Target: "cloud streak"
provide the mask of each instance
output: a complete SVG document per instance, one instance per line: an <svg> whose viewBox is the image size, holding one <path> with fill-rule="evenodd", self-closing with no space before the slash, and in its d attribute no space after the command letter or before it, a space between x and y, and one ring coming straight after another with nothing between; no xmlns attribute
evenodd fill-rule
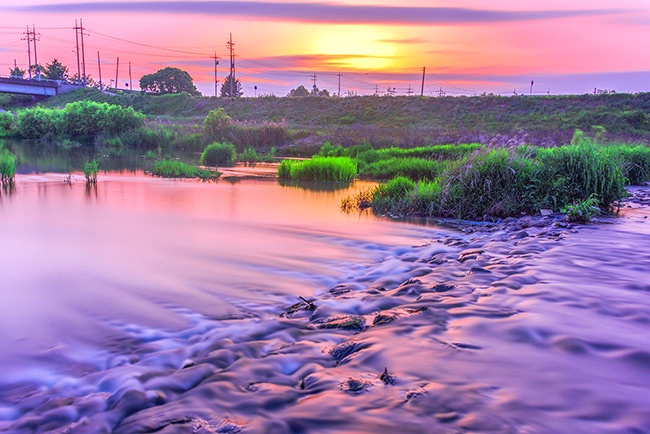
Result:
<svg viewBox="0 0 650 434"><path fill-rule="evenodd" d="M51 13L68 13L73 14L99 12L106 13L115 12L184 14L195 14L221 16L236 16L297 22L348 24L390 24L433 25L483 23L498 23L612 15L631 12L627 9L567 10L543 11L502 11L447 7L407 7L352 5L321 3L296 3L245 1L179 1L157 2L136 1L134 2L104 2L64 3L40 5L7 7L1 9L28 12Z"/></svg>

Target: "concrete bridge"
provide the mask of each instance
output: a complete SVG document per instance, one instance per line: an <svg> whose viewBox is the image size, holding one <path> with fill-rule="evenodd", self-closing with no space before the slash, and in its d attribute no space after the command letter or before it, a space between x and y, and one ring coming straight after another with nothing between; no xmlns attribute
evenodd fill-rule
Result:
<svg viewBox="0 0 650 434"><path fill-rule="evenodd" d="M40 96L53 96L83 87L83 86L65 83L60 81L50 80L25 79L12 77L0 77L0 93L7 93Z"/></svg>

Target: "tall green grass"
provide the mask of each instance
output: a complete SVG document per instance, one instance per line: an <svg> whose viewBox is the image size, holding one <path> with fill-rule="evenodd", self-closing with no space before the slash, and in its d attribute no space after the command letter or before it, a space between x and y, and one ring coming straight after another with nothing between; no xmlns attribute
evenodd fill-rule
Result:
<svg viewBox="0 0 650 434"><path fill-rule="evenodd" d="M213 180L217 180L221 176L221 172L204 169L176 160L167 159L163 159L156 162L151 172L153 176L169 178L199 178L204 181Z"/></svg>
<svg viewBox="0 0 650 434"><path fill-rule="evenodd" d="M0 150L0 179L3 184L8 183L13 183L15 178L16 168L16 156L10 152L4 149Z"/></svg>
<svg viewBox="0 0 650 434"><path fill-rule="evenodd" d="M379 213L430 215L459 218L479 219L486 215L501 217L538 213L540 209L558 210L586 202L599 204L604 210L615 206L626 194L625 185L627 181L624 168L632 165L645 167L648 148L638 147L605 148L589 143L582 144L555 148L530 148L485 150L466 159L463 164L452 165L435 179L416 181L398 177L375 189L372 205L374 210Z"/></svg>
<svg viewBox="0 0 650 434"><path fill-rule="evenodd" d="M288 179L292 180L321 182L325 181L334 182L342 182L349 183L353 181L357 173L357 165L355 161L347 157L316 157L311 160L301 161L287 160L283 160L278 169L278 176L282 179Z"/></svg>

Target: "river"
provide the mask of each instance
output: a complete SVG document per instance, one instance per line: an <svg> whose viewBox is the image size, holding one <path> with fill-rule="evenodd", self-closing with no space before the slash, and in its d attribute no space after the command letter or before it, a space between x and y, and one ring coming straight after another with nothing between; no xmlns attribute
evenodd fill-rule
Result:
<svg viewBox="0 0 650 434"><path fill-rule="evenodd" d="M364 213L345 214L339 210L340 199L367 186L360 182L347 189L282 186L268 179L208 182L153 179L140 173L101 173L97 187L87 188L78 174L69 185L61 174L26 174L17 176L15 189L0 193L0 261L2 269L0 324L0 432L81 433L112 432L203 433L466 432L650 432L650 274L650 226L647 209L636 209L600 224L570 228L534 227L513 231L498 226L469 231L444 225L397 222Z"/></svg>

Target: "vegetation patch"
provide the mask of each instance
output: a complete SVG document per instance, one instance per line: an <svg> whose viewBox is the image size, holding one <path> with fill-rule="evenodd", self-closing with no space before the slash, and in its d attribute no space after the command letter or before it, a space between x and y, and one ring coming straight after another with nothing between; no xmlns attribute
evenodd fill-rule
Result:
<svg viewBox="0 0 650 434"><path fill-rule="evenodd" d="M357 162L348 157L316 157L310 160L303 161L287 160L283 160L278 169L278 176L282 179L295 180L299 181L334 182L350 183L355 179L357 172Z"/></svg>
<svg viewBox="0 0 650 434"><path fill-rule="evenodd" d="M223 167L235 166L237 156L236 151L233 145L225 143L214 143L207 146L204 150L201 156L201 164L208 166Z"/></svg>
<svg viewBox="0 0 650 434"><path fill-rule="evenodd" d="M593 216L595 207L606 209L613 207L626 195L625 185L630 179L625 177L632 167L639 168L634 180L649 180L645 167L648 148L643 147L615 146L604 147L585 141L578 144L552 148L521 147L509 149L484 150L451 165L434 179L416 180L400 176L376 188L372 195L372 209L381 215L386 213L437 216L465 219L480 219L486 216L503 217L537 213L541 209L566 210L573 218L582 219L584 215L587 220ZM348 208L356 202L363 203L360 198L352 198L344 201L341 206Z"/></svg>
<svg viewBox="0 0 650 434"><path fill-rule="evenodd" d="M3 184L8 183L13 183L15 178L16 168L16 156L12 153L4 149L0 150L0 179Z"/></svg>
<svg viewBox="0 0 650 434"><path fill-rule="evenodd" d="M94 159L85 163L84 164L83 170L87 184L97 184L97 178L99 166L98 160Z"/></svg>
<svg viewBox="0 0 650 434"><path fill-rule="evenodd" d="M204 181L219 179L221 173L217 171L213 171L205 169L201 169L195 166L177 160L163 159L156 162L151 172L153 176L168 178L199 178Z"/></svg>

